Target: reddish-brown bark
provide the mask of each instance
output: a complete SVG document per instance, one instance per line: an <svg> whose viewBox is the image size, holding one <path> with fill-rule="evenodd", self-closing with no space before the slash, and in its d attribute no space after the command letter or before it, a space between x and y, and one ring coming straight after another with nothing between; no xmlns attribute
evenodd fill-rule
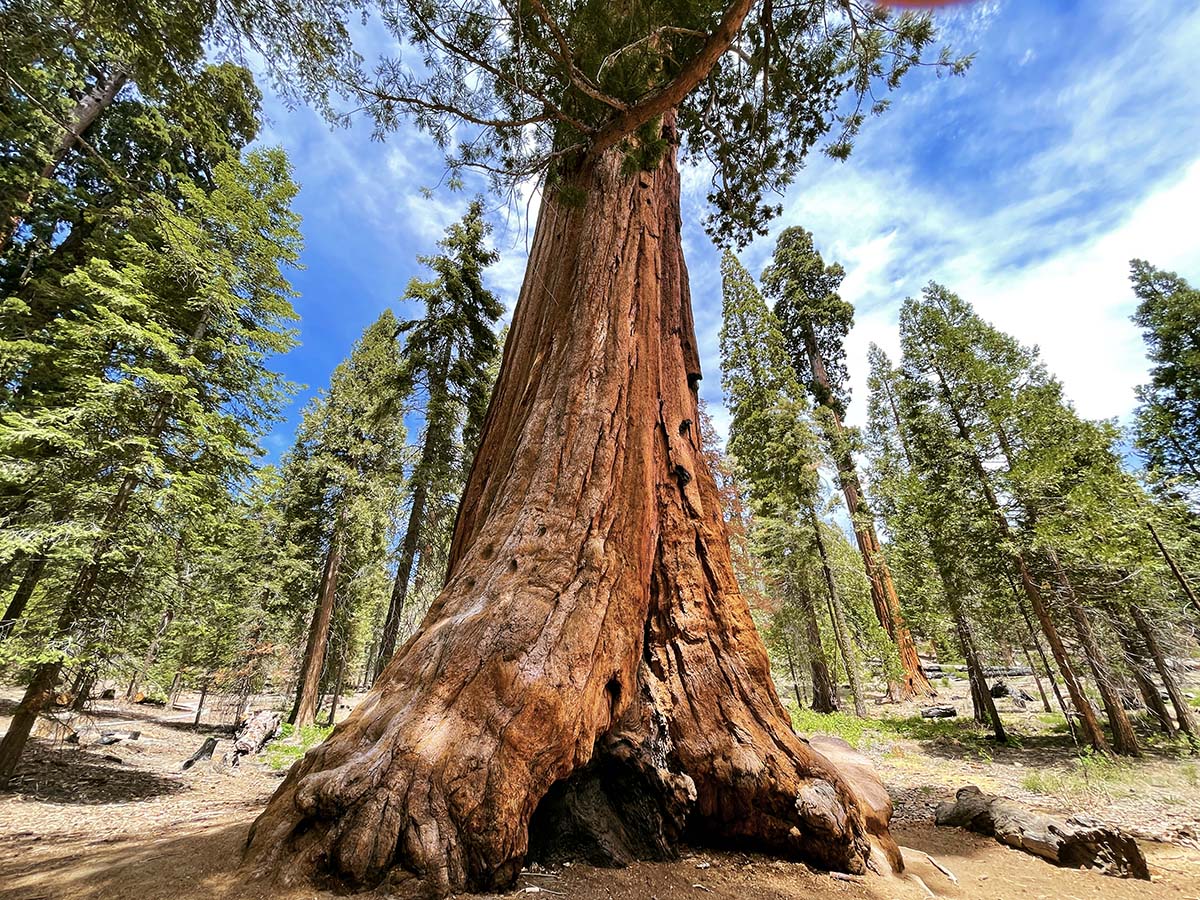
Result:
<svg viewBox="0 0 1200 900"><path fill-rule="evenodd" d="M669 856L685 828L696 839L746 843L842 870L863 871L869 852L868 829L887 844L886 811L864 803L828 761L796 736L772 685L767 655L735 582L716 487L700 452L696 388L700 373L681 247L678 176L672 155L655 171L623 176L620 152L610 150L574 178L584 201L551 189L544 202L492 403L456 525L447 582L419 631L399 650L364 701L330 738L295 766L251 831L247 862L258 873L295 880L323 876L354 885L411 878L436 891L510 885L526 858L535 817L535 842L551 854L554 835L570 835L582 854L619 862L631 856ZM604 790L622 782L637 790Z"/></svg>
<svg viewBox="0 0 1200 900"><path fill-rule="evenodd" d="M936 692L923 670L911 633L904 619L889 567L882 551L873 518L866 504L862 486L845 432L845 427L839 412L827 399L834 395L832 384L812 326L809 322L803 330L803 340L814 383L818 386L817 399L826 409L833 432L834 456L841 486L869 583L873 605L878 621L895 644L903 673L903 683L889 685L889 694L893 700L908 698L936 696Z"/></svg>

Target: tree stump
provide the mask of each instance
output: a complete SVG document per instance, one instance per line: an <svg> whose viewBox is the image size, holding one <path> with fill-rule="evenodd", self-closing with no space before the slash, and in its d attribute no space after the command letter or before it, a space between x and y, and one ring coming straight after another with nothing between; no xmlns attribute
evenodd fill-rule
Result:
<svg viewBox="0 0 1200 900"><path fill-rule="evenodd" d="M1107 875L1126 878L1150 879L1145 857L1134 839L1117 829L1080 814L1064 820L1038 813L1012 801L984 793L974 785L958 789L954 800L943 801L935 810L936 825L962 827L980 834L995 837L1000 843L1037 856L1064 867L1093 869Z"/></svg>

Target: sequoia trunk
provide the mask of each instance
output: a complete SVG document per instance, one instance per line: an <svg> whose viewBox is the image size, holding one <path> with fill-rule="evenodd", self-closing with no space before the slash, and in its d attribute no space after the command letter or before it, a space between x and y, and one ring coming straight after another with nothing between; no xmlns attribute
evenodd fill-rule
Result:
<svg viewBox="0 0 1200 900"><path fill-rule="evenodd" d="M355 886L412 877L432 891L510 886L525 862L535 810L538 842L609 826L625 838L607 854L617 863L634 856L670 856L686 826L696 839L739 841L843 870L862 872L870 851L868 829L887 845L886 813L865 805L831 763L795 736L773 686L766 652L735 582L716 486L700 452L696 387L700 378L680 236L679 184L672 151L655 172L623 173L621 152L610 149L546 194L481 442L456 521L447 582L416 634L397 652L365 699L328 739L294 767L250 832L247 864L261 874L294 880L321 874ZM586 789L603 801L608 816L571 818L572 795Z"/></svg>
<svg viewBox="0 0 1200 900"><path fill-rule="evenodd" d="M889 567L883 555L872 514L866 506L862 486L845 432L845 427L837 410L824 399L833 396L832 386L817 341L815 332L810 324L804 331L804 344L814 380L821 390L817 398L825 407L835 432L830 442L834 448L835 462L851 522L869 583L873 605L878 621L895 644L904 675L903 684L888 686L893 700L937 695L924 672L911 634L904 619Z"/></svg>

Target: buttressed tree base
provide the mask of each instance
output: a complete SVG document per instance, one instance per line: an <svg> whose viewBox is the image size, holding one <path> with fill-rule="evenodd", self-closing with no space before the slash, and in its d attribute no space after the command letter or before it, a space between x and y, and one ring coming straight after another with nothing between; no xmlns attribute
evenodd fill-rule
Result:
<svg viewBox="0 0 1200 900"><path fill-rule="evenodd" d="M829 760L796 736L772 684L768 657L735 581L716 486L701 454L696 393L700 373L683 255L673 116L661 124L670 149L654 170L629 173L621 149L604 150L547 190L494 396L456 525L447 583L418 633L401 648L353 715L294 767L250 832L245 864L259 876L360 886L409 883L432 894L508 887L532 852L618 864L637 858L671 858L682 840L754 847L841 871L862 872L870 864L872 835L899 860L886 828L891 805L882 791L868 804Z"/></svg>

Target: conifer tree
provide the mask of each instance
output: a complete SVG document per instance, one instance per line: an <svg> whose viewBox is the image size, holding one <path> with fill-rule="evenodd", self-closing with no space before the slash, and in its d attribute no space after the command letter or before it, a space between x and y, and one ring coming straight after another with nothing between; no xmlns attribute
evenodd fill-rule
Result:
<svg viewBox="0 0 1200 900"><path fill-rule="evenodd" d="M550 787L588 784L616 752L640 780L650 817L617 805L603 823L592 820L578 827L633 829L665 853L678 842L681 824L717 839L743 840L861 871L871 834L886 841L886 809L860 805L848 784L796 737L769 679L769 661L734 579L720 503L697 434L699 363L682 252L677 149L712 156L723 176L714 186L714 233L735 240L760 232L774 210L763 198L787 184L830 130L829 152L841 157L870 110L870 91L893 87L918 63L934 37L929 17L836 3L633 3L616 15L607 2L469 3L401 2L385 22L421 59L420 69L383 59L358 88L384 131L411 117L450 150L451 165L480 165L508 188L541 175L545 189L503 364L456 521L446 581L421 630L389 663L362 706L294 770L256 824L247 857L258 874L328 875L351 884L379 883L393 867L417 873L431 890L486 889L511 883L531 846L577 826ZM671 749L654 754L650 724L665 721Z"/></svg>
<svg viewBox="0 0 1200 900"><path fill-rule="evenodd" d="M818 421L828 455L836 467L869 581L878 619L896 644L904 674L902 683L892 692L897 699L936 693L923 672L913 639L901 611L892 576L877 535L874 514L867 503L853 457L858 436L844 424L846 406L849 401L844 341L853 321L853 307L836 293L845 274L840 264L826 265L813 243L812 235L801 228L787 228L780 236L771 265L763 273L764 292L774 301L774 310L783 331L791 361L817 407Z"/></svg>
<svg viewBox="0 0 1200 900"><path fill-rule="evenodd" d="M732 416L729 451L749 486L755 513L754 539L768 575L782 594L783 608L775 617L785 637L784 649L792 666L791 632L799 631L811 671L813 710L829 713L837 708L836 691L822 644L812 580L813 555L805 551L811 546L818 552L827 600L835 611L833 618L839 647L849 671L859 713L863 711L854 655L841 622L840 605L816 511L819 487L816 438L807 422L808 405L787 357L779 327L748 273L729 251L723 257L723 325L721 335L723 385ZM796 620L797 628L789 628L788 619Z"/></svg>
<svg viewBox="0 0 1200 900"><path fill-rule="evenodd" d="M448 528L483 424L492 385L491 370L501 351L494 328L504 306L483 284L483 271L498 260L498 254L485 246L490 227L485 220L482 201L474 200L462 220L452 225L438 245L442 253L421 259L435 277L410 282L405 298L424 304L424 315L399 326L405 337L403 351L406 392L415 389L423 399L423 423L418 458L407 483L408 512L376 667L377 676L394 653L402 614L408 599L415 564L442 569L449 542Z"/></svg>
<svg viewBox="0 0 1200 900"><path fill-rule="evenodd" d="M104 610L94 604L107 567L120 561L122 531L140 487L151 490L184 477L218 487L247 474L261 434L269 427L286 393L284 381L266 367L270 357L291 347L291 290L282 270L297 261L299 237L290 204L295 192L286 158L279 150L263 150L213 166L211 191L183 178L176 180L177 200L151 193L132 208L128 231L111 244L111 253L92 255L58 282L66 313L39 323L34 309L19 296L5 299L4 335L20 353L8 356L19 388L4 404L1 436L10 509L25 515L26 491L48 509L42 520L55 532L70 515L70 542L62 561L73 572L47 639L54 643ZM32 724L52 691L63 664L60 654L40 664L0 749L0 777L11 777ZM64 535L52 533L37 541L39 554ZM157 506L143 502L139 518Z"/></svg>
<svg viewBox="0 0 1200 900"><path fill-rule="evenodd" d="M1085 426L1063 401L1059 384L1048 376L1034 352L983 322L959 297L932 283L919 301L906 301L901 319L906 371L943 410L992 517L997 537L1008 550L1028 599L1052 649L1090 743L1097 749L1107 749L1107 741L1099 730L1044 599L1048 590L1073 628L1100 693L1113 734L1113 747L1120 753L1137 755L1138 743L1118 692L1110 656L1104 649L1096 621L1061 558L1062 544L1048 535L1049 522L1070 507L1070 490L1080 471L1077 454L1087 454L1088 441L1079 442Z"/></svg>
<svg viewBox="0 0 1200 900"><path fill-rule="evenodd" d="M364 332L347 359L333 371L328 389L307 408L287 468L295 477L298 496L291 506L291 515L307 517L321 560L294 705L288 719L299 728L314 723L331 630L339 594L345 595L351 576L380 562L385 557L388 525L400 494L405 435L403 395L404 369L396 337L398 322L392 312L386 311Z"/></svg>
<svg viewBox="0 0 1200 900"><path fill-rule="evenodd" d="M1142 330L1151 362L1150 381L1138 389L1139 406L1135 422L1135 440L1156 482L1183 490L1195 503L1200 493L1200 468L1196 450L1200 442L1200 292L1175 273L1163 271L1142 260L1131 260L1131 280L1139 305L1132 319Z"/></svg>

